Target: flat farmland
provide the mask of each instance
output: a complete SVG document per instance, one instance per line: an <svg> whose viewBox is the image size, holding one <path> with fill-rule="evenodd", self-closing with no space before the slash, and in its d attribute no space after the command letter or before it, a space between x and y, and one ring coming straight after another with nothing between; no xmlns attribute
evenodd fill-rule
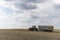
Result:
<svg viewBox="0 0 60 40"><path fill-rule="evenodd" d="M16 29L1 29L0 32L0 40L60 40L60 31L56 31L56 30L53 32L41 32L39 31L37 32L33 31L35 32L31 31L23 30L18 29L20 30Z"/></svg>

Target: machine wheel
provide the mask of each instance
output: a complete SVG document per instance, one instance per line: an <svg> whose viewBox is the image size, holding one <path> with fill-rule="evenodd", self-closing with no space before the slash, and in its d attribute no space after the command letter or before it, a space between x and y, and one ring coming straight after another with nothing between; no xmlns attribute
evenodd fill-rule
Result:
<svg viewBox="0 0 60 40"><path fill-rule="evenodd" d="M34 28L33 31L38 31L38 29L36 28Z"/></svg>
<svg viewBox="0 0 60 40"><path fill-rule="evenodd" d="M51 29L50 32L53 32Z"/></svg>

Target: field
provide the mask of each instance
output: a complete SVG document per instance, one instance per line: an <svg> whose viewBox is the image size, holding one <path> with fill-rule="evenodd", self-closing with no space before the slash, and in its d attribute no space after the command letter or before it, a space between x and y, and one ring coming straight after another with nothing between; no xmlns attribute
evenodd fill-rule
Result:
<svg viewBox="0 0 60 40"><path fill-rule="evenodd" d="M9 29L2 30L1 28L0 33L0 40L60 40L60 32L56 31L52 32L36 32L34 31L35 32L32 31L23 30L13 29L15 30L11 29L7 30Z"/></svg>

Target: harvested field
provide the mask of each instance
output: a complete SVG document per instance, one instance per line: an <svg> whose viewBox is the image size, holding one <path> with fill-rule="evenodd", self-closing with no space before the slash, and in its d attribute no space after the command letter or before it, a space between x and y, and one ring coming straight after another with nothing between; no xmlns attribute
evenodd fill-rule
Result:
<svg viewBox="0 0 60 40"><path fill-rule="evenodd" d="M36 32L24 30L20 30L16 29L12 30L14 29L8 29L10 30L7 29L3 30L5 29L2 30L1 28L0 33L0 40L60 40L60 32L55 31L53 32Z"/></svg>

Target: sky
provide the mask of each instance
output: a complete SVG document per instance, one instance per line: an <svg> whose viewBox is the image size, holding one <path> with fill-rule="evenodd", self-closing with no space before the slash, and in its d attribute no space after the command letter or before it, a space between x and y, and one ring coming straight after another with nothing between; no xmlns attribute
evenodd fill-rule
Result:
<svg viewBox="0 0 60 40"><path fill-rule="evenodd" d="M60 29L60 0L0 0L0 29L25 29L31 27L33 25L37 25L35 26L42 25L53 25L55 29Z"/></svg>

